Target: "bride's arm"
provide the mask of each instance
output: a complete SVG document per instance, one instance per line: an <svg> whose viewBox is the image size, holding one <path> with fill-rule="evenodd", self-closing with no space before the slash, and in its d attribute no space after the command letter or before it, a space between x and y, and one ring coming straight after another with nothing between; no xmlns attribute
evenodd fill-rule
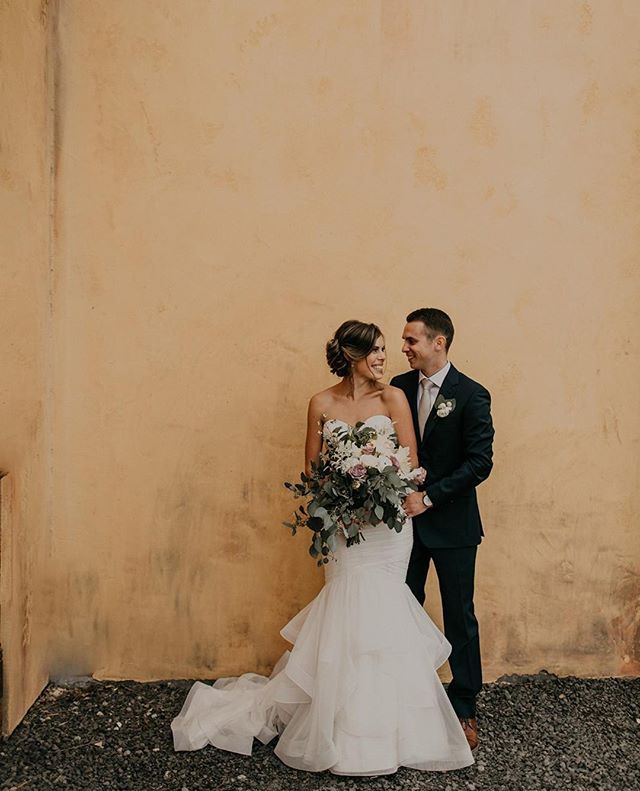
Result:
<svg viewBox="0 0 640 791"><path fill-rule="evenodd" d="M385 392L385 400L390 413L390 416L395 425L395 429L398 439L399 445L408 447L410 450L410 459L412 467L415 468L419 466L417 451L417 445L410 407L403 391L398 388L389 385Z"/></svg>
<svg viewBox="0 0 640 791"><path fill-rule="evenodd" d="M407 445L410 449L411 464L414 468L418 467L417 450L417 444L413 426L413 421L409 404L403 391L397 388L389 386L389 390L396 391L392 397L394 408L389 407L392 419L396 422L395 428L400 445ZM414 517L424 512L427 508L424 502L422 491L416 491L407 495L403 502L403 507L408 517ZM396 408L398 417L394 417Z"/></svg>
<svg viewBox="0 0 640 791"><path fill-rule="evenodd" d="M307 430L305 446L305 471L307 475L311 475L311 462L318 463L322 445L322 414L321 399L316 395L311 398L309 403L307 419Z"/></svg>

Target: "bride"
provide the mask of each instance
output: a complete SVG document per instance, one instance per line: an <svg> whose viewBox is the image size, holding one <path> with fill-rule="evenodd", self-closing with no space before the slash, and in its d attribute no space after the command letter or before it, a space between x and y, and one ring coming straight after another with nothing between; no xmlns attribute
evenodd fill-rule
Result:
<svg viewBox="0 0 640 791"><path fill-rule="evenodd" d="M194 682L179 714L171 723L175 750L196 750L208 745L250 756L254 737L265 743L280 735L274 753L291 768L315 772L327 770L340 775L382 775L394 773L401 766L422 770L450 770L472 765L473 759L464 733L436 672L449 655L451 647L404 583L414 536L409 518L399 534L382 523L364 529L365 541L348 547L340 531L335 560L324 565L325 584L319 594L282 629L281 634L293 647L279 659L269 679L250 672L236 678L220 678L212 685ZM309 405L306 444L306 471L319 459L323 443L333 432L362 422L409 448L413 467L417 466L416 444L410 409L402 390L382 383L386 359L383 335L376 325L349 320L341 325L325 348L329 367L342 381L312 397Z"/></svg>

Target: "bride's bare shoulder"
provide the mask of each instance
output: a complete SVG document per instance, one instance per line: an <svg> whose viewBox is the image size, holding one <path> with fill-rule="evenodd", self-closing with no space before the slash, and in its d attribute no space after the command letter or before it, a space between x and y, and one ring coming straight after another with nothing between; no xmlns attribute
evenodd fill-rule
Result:
<svg viewBox="0 0 640 791"><path fill-rule="evenodd" d="M314 394L309 401L309 410L315 413L320 414L328 409L334 403L335 399L334 387L331 387Z"/></svg>
<svg viewBox="0 0 640 791"><path fill-rule="evenodd" d="M409 412L409 404L404 393L401 389L391 385L386 385L382 395L382 399L391 416L395 420Z"/></svg>
<svg viewBox="0 0 640 791"><path fill-rule="evenodd" d="M403 391L399 388L388 384L383 384L384 389L380 395L385 403L392 404L404 401L406 397Z"/></svg>

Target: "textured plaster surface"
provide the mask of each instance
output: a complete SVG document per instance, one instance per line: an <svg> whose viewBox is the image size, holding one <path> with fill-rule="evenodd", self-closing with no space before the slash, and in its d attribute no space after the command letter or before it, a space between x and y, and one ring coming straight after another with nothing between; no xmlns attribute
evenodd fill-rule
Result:
<svg viewBox="0 0 640 791"><path fill-rule="evenodd" d="M295 2L190 2L61 2L55 49L52 244L27 250L28 267L14 269L7 337L15 344L25 321L31 358L8 357L12 402L29 403L4 454L17 471L35 462L43 447L29 444L41 407L49 416L50 476L41 478L30 507L47 512L48 571L32 583L48 600L46 664L51 673L146 680L269 671L285 646L277 631L322 585L302 537L294 541L280 525L293 504L280 484L300 470L307 398L332 382L323 360L324 343L341 320L354 317L379 323L387 334L390 375L404 370L399 338L407 310L426 304L446 308L457 326L451 360L491 390L496 431L494 474L479 490L486 535L479 556L476 597L486 678L541 670L586 676L638 674L640 667L640 560L638 550L638 234L640 131L637 5L588 3L328 2L317 8ZM28 224L38 236L49 204L41 162ZM440 622L437 586L429 580L427 610ZM40 108L12 122L31 134ZM3 180L17 182L27 141ZM12 245L27 244L20 226L14 226ZM44 34L31 56L46 60ZM49 298L51 328L42 338Z"/></svg>
<svg viewBox="0 0 640 791"><path fill-rule="evenodd" d="M52 317L50 216L52 209L51 181L52 109L48 100L53 92L51 83L52 31L49 3L28 1L0 3L0 208L1 226L0 251L0 646L2 653L2 733L10 732L47 681L47 642L50 626L46 559L50 548L52 399L51 384Z"/></svg>

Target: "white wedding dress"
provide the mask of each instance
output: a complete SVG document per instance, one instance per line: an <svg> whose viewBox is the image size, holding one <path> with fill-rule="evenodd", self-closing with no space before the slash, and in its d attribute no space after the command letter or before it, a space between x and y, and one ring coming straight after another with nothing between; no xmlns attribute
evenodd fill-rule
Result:
<svg viewBox="0 0 640 791"><path fill-rule="evenodd" d="M281 657L269 678L249 672L237 678L220 678L212 685L194 682L180 712L171 724L175 750L196 750L208 745L250 756L254 737L265 743L280 735L274 753L291 768L316 772L326 770L342 775L381 775L394 773L401 766L422 770L450 770L472 765L473 757L460 724L436 672L452 649L404 583L414 535L410 519L399 534L384 525L366 528L365 541L347 548L342 536L335 561L325 565L325 584L319 594L280 631L293 648ZM381 431L393 431L391 419L380 414L365 421ZM333 431L340 422L334 419L325 422L324 432Z"/></svg>

